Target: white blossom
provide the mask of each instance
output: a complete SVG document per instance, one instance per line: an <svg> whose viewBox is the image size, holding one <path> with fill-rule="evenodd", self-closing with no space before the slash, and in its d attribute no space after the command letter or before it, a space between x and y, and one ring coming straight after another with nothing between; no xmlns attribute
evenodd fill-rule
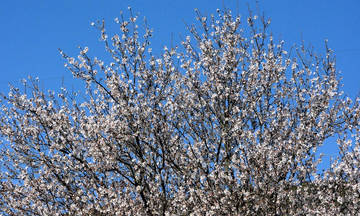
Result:
<svg viewBox="0 0 360 216"><path fill-rule="evenodd" d="M327 48L324 59L307 50L299 49L295 55L285 50L283 41L277 44L268 31L269 20L264 17L248 16L248 25L241 22L240 15L232 15L230 11L217 11L218 16L204 17L198 12L199 27L190 28L191 35L181 43L182 47L164 48L159 55L154 55L149 42L152 31L146 26L142 30L136 25L137 17L131 16L128 20L115 18L121 32L108 38L104 24L97 23L106 50L113 59L107 61L88 56L88 46L81 50L78 58L69 57L62 51L66 66L76 78L85 82L84 92L72 93L63 88L58 92L43 92L37 78L24 80L22 88L11 87L9 94L2 95L0 121L1 148L0 155L0 214L5 215L357 215L360 211L360 98L351 99L343 96L332 50ZM337 144L340 153L325 170L317 170L321 159L319 146Z"/></svg>

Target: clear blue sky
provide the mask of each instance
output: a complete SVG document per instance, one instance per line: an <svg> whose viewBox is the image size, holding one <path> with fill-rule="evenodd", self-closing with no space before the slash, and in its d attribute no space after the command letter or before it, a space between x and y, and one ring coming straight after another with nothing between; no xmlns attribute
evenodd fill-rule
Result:
<svg viewBox="0 0 360 216"><path fill-rule="evenodd" d="M0 91L4 93L8 91L8 83L18 85L20 80L30 75L34 77L38 76L45 87L57 90L60 86L62 77L65 77L65 85L70 87L73 83L71 74L63 67L64 61L60 56L57 49L61 47L68 55L77 56L78 52L77 46L89 46L91 56L102 52L102 45L99 41L99 33L89 24L93 21L104 19L111 26L115 17L119 16L120 11L126 11L128 6L132 7L134 12L138 12L147 18L149 25L154 29L153 50L159 49L164 45L170 46L171 35L175 36L173 41L179 41L179 35L187 35L184 22L189 23L195 22L194 8L198 8L203 14L215 13L216 9L225 6L246 15L247 10L246 3L250 3L255 10L255 1L231 0L104 0L60 0L56 1L42 0L3 0L0 9L0 60L1 68ZM360 54L360 0L355 0L259 0L260 10L273 19L271 28L276 39L283 39L288 45L299 44L303 38L307 44L312 44L318 52L324 51L324 40L328 38L330 47L334 49L337 56L337 68L342 71L344 90L347 94L354 97L358 93L360 80L359 70ZM326 148L326 152L332 152L335 148Z"/></svg>
<svg viewBox="0 0 360 216"><path fill-rule="evenodd" d="M78 52L77 46L90 46L91 54L102 53L102 46L98 39L98 32L90 26L90 22L104 18L108 24L112 24L115 17L119 16L121 10L126 11L127 6L132 6L135 12L139 12L141 16L146 16L149 24L155 31L153 43L154 49L170 44L171 35L174 34L174 41L179 40L179 35L186 35L184 22L189 23L195 22L194 15L194 8L198 8L205 14L214 13L216 9L225 6L241 13L247 13L246 1L254 5L255 1L231 0L116 0L62 0L58 1L38 0L3 0L0 9L0 24L1 28L0 41L0 59L1 69L0 92L7 92L9 82L15 84L29 75L38 76L44 83L45 87L56 88L60 85L61 77L65 76L65 83L71 83L71 76L63 67L63 61L56 49L61 48L69 54L76 56ZM301 42L302 37L306 43L313 44L318 52L323 51L324 39L328 39L330 47L336 51L338 67L343 73L345 91L354 97L359 89L360 76L358 70L360 55L360 1L356 0L303 0L299 1L291 0L276 0L270 1L260 0L260 9L272 18L272 30L276 38L284 39L288 45Z"/></svg>

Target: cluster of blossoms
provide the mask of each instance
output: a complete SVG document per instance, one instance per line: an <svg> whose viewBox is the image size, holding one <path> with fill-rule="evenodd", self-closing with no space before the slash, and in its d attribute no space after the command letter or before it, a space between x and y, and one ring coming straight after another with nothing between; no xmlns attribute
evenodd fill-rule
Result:
<svg viewBox="0 0 360 216"><path fill-rule="evenodd" d="M41 91L37 79L24 81L25 91L13 87L8 95L3 95L0 119L0 133L2 140L0 158L0 214L5 215L318 215L354 215L360 213L360 99L352 100L343 95L332 51L326 47L326 56L320 57L301 46L288 53L284 49L284 42L275 42L268 32L269 20L250 15L245 21L227 11L219 11L214 15L205 18L198 12L199 25L188 27L191 34L181 44L180 48L165 48L161 56L155 56L149 46L152 33L148 27L139 28L135 16L115 20L120 26L120 33L109 38L103 23L91 23L100 29L106 50L110 54L111 62L90 57L88 48L82 49L77 59L60 52L67 62L66 66L76 78L85 81L85 91L81 94L70 92L63 88L59 93ZM318 156L318 148L325 143L339 146L339 155L325 171L317 170L322 158ZM335 136L337 143L326 141Z"/></svg>

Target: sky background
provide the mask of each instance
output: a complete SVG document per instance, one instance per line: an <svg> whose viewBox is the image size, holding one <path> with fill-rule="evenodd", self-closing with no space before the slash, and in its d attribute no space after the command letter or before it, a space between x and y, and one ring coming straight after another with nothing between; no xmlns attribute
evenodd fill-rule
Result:
<svg viewBox="0 0 360 216"><path fill-rule="evenodd" d="M241 14L247 15L247 3L250 3L252 9L256 11L255 1L231 0L98 0L61 0L57 1L41 0L3 0L0 9L0 25L1 29L0 38L0 92L8 93L9 83L20 87L20 80L28 76L39 77L42 86L47 89L58 90L63 80L66 87L78 84L72 80L72 74L64 68L64 62L58 51L59 47L71 56L78 56L78 46L89 46L91 56L100 56L104 54L102 44L99 40L99 33L95 28L90 26L91 22L104 19L112 31L116 33L116 29L112 27L114 18L119 16L121 11L126 11L128 6L131 6L134 12L146 17L149 25L154 31L152 43L153 50L160 50L164 45L171 46L171 37L175 42L180 40L180 36L184 37L189 34L185 28L185 23L191 24L196 22L194 8L198 8L205 16L216 12L217 8L226 7ZM312 44L317 52L324 53L324 40L328 39L330 48L334 50L337 57L337 67L342 73L345 93L352 97L358 95L360 79L359 71L360 53L360 12L360 0L300 0L259 0L259 10L272 19L271 30L276 39L284 39L287 45L300 44L303 38L306 44ZM322 150L328 155L336 151L336 147L333 145Z"/></svg>

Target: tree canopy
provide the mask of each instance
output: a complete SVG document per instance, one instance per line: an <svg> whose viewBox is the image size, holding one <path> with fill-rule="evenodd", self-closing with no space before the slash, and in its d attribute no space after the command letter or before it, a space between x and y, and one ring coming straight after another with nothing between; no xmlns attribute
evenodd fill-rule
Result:
<svg viewBox="0 0 360 216"><path fill-rule="evenodd" d="M360 212L360 98L350 99L342 92L340 79L332 50L325 44L325 55L318 55L301 45L286 51L284 41L277 41L269 31L270 20L265 17L251 14L245 19L226 10L219 10L208 18L196 11L198 23L187 27L190 33L177 47L165 47L161 55L155 55L151 48L152 31L147 25L139 24L135 15L115 19L120 33L108 36L104 22L92 23L99 31L110 60L93 57L88 47L81 48L78 58L71 57L59 50L74 78L84 81L84 89L80 92L69 91L64 87L59 92L42 90L37 79L24 80L24 88L12 87L8 95L3 94L0 118L0 134L2 138L0 176L0 213L4 215L302 215L309 214L340 215L353 215ZM339 155L326 170L317 170L321 159L318 148L324 144L339 145ZM329 143L329 137L336 137L337 143Z"/></svg>

